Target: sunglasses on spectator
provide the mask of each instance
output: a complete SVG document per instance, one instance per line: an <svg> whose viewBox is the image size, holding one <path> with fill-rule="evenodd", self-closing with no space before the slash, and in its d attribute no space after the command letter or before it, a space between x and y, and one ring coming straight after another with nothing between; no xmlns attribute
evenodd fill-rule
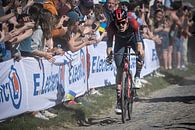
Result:
<svg viewBox="0 0 195 130"><path fill-rule="evenodd" d="M162 2L161 1L157 1L157 3L162 4Z"/></svg>
<svg viewBox="0 0 195 130"><path fill-rule="evenodd" d="M124 25L128 22L125 21L120 21L122 22L117 22L117 25L122 25L120 24Z"/></svg>

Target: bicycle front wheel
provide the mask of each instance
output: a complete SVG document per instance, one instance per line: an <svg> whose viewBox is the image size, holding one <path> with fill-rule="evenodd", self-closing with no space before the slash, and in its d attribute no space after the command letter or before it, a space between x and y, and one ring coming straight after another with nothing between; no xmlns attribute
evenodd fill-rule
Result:
<svg viewBox="0 0 195 130"><path fill-rule="evenodd" d="M133 107L133 99L135 92L135 90L133 88L133 84L132 77L129 76L128 81L128 87L129 85L128 90L128 105L127 103L128 116L129 120L131 120Z"/></svg>
<svg viewBox="0 0 195 130"><path fill-rule="evenodd" d="M121 88L122 86L121 91L121 103L122 115L121 113L122 117L122 122L125 123L126 119L126 115L128 100L128 96L127 92L129 91L127 91L128 85L128 74L125 72L123 72L122 79L122 83Z"/></svg>

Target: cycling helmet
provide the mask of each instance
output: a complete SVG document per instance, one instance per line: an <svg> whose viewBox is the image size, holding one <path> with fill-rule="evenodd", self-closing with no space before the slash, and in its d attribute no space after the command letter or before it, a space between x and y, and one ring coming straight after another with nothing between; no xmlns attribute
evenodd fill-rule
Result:
<svg viewBox="0 0 195 130"><path fill-rule="evenodd" d="M120 8L116 9L113 13L113 17L114 21L117 21L115 22L120 21L127 18L128 14L127 11L126 11L123 9Z"/></svg>

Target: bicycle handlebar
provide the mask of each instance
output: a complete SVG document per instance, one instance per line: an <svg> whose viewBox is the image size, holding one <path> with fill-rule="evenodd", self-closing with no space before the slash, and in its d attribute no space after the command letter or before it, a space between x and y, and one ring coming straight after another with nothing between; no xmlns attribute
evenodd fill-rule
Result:
<svg viewBox="0 0 195 130"><path fill-rule="evenodd" d="M133 55L138 56L140 54L138 53L115 53L111 55L125 55L123 54L128 55Z"/></svg>
<svg viewBox="0 0 195 130"><path fill-rule="evenodd" d="M106 62L110 64L112 64L113 56L118 55L128 55L128 56L132 55L138 57L140 56L140 53L139 52L135 53L115 53L113 54L112 50L111 52L106 58Z"/></svg>

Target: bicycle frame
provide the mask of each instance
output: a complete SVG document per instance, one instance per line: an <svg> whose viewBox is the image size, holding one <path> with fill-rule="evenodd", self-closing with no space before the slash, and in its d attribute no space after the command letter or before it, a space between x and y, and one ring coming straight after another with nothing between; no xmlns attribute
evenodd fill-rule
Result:
<svg viewBox="0 0 195 130"><path fill-rule="evenodd" d="M126 55L123 59L124 63L123 61L123 68L121 84L120 93L121 97L121 101L122 117L122 122L125 123L126 117L126 109L128 110L128 114L129 120L131 119L133 104L134 91L132 86L133 84L133 79L132 74L130 70L130 55L134 55L136 54L131 54L130 51L130 47L127 47L127 53L124 55Z"/></svg>
<svg viewBox="0 0 195 130"><path fill-rule="evenodd" d="M127 53L123 53L127 56L122 60L124 61L123 68L123 72L126 72L131 80L132 82L133 80L132 81L133 78L132 73L130 69L130 56L133 55L137 55L134 53L130 53L131 46L130 48L128 45L127 49ZM132 84L130 83L134 83L129 81L128 84L129 89ZM127 96L130 97L130 95ZM129 92L128 93L129 95Z"/></svg>
<svg viewBox="0 0 195 130"><path fill-rule="evenodd" d="M125 49L127 49L125 53L114 53L113 55L111 51L111 54L107 57L107 61L110 65L112 62L111 60L113 59L112 56L119 55L123 55L123 66L120 89L121 104L122 114L122 122L125 123L126 119L126 110L128 110L128 116L130 121L132 113L133 105L133 99L136 92L136 91L137 90L133 89L133 85L134 85L132 73L130 69L130 55L138 55L135 53L130 53L131 46L130 48L129 46Z"/></svg>

